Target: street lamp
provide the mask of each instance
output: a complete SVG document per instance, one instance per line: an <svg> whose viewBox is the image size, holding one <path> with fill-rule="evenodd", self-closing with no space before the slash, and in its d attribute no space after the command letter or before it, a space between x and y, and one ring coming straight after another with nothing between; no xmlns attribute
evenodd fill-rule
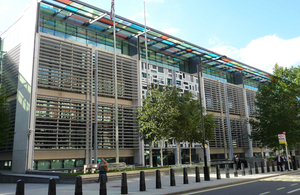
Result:
<svg viewBox="0 0 300 195"><path fill-rule="evenodd" d="M203 145L204 159L205 166L204 167L204 177L205 181L210 181L209 169L208 168L207 164L207 160L205 144L205 139L204 122L203 113L202 102L201 95L200 78L200 73L199 73L201 70L201 77L202 75L202 61L200 56L200 63L197 67L198 76L198 80L199 98L200 103L201 121L201 125L203 141ZM219 56L219 57L209 60L208 60L203 63L207 63L221 59L226 58L226 56Z"/></svg>

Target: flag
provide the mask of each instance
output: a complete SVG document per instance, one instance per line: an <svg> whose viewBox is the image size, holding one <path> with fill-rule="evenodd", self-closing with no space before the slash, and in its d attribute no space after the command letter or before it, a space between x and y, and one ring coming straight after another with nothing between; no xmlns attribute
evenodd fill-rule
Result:
<svg viewBox="0 0 300 195"><path fill-rule="evenodd" d="M114 0L112 0L111 5L110 19L111 21L112 19L112 17L114 9Z"/></svg>

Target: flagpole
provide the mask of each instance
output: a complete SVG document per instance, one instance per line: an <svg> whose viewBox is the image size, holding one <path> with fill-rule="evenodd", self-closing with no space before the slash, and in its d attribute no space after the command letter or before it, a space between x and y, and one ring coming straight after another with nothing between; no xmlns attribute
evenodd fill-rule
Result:
<svg viewBox="0 0 300 195"><path fill-rule="evenodd" d="M119 139L118 122L118 109L117 86L117 73L116 56L116 41L115 24L115 6L113 5L113 26L114 44L114 58L115 80L114 78L115 84L115 122L116 144L116 163L119 163Z"/></svg>
<svg viewBox="0 0 300 195"><path fill-rule="evenodd" d="M145 4L145 0L144 2L144 22L145 28L144 32L145 34L145 45L146 61L146 71L147 77L146 75L147 83L147 92L150 90L148 89L149 87L148 71L148 59L147 44L147 38L146 23L146 13ZM147 96L147 93L146 94Z"/></svg>

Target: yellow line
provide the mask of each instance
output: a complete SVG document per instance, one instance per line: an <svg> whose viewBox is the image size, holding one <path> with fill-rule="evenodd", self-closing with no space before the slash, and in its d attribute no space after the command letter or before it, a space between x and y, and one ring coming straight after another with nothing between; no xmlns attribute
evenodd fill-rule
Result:
<svg viewBox="0 0 300 195"><path fill-rule="evenodd" d="M242 183L236 184L220 187L214 188L200 191L183 194L185 195L189 195L201 193L209 191L211 191L219 189L227 188L240 185L251 183L258 182L257 180L255 181L246 182Z"/></svg>
<svg viewBox="0 0 300 195"><path fill-rule="evenodd" d="M258 195L262 195L270 193L270 191L267 191L269 192L265 192Z"/></svg>
<svg viewBox="0 0 300 195"><path fill-rule="evenodd" d="M280 188L276 189L278 190L281 190L286 188L284 187Z"/></svg>
<svg viewBox="0 0 300 195"><path fill-rule="evenodd" d="M290 185L293 186L298 185L298 183L297 183L293 184Z"/></svg>

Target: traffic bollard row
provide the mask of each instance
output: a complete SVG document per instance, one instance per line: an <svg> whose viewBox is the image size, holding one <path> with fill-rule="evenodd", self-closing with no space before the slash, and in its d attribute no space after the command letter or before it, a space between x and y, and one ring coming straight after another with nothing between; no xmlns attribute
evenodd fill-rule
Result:
<svg viewBox="0 0 300 195"><path fill-rule="evenodd" d="M262 173L266 172L264 170L264 162L261 162L261 173Z"/></svg>
<svg viewBox="0 0 300 195"><path fill-rule="evenodd" d="M127 180L127 176L126 172L124 172L122 173L121 186L121 194L128 194L128 189Z"/></svg>
<svg viewBox="0 0 300 195"><path fill-rule="evenodd" d="M160 189L161 187L161 177L160 170L156 170L156 189Z"/></svg>
<svg viewBox="0 0 300 195"><path fill-rule="evenodd" d="M237 177L238 177L237 164L234 164L234 176Z"/></svg>
<svg viewBox="0 0 300 195"><path fill-rule="evenodd" d="M257 162L255 162L255 173L258 174L259 174Z"/></svg>
<svg viewBox="0 0 300 195"><path fill-rule="evenodd" d="M245 176L246 175L245 170L245 164L243 162L241 165L242 172L242 176Z"/></svg>
<svg viewBox="0 0 300 195"><path fill-rule="evenodd" d="M272 160L272 172L275 172L274 160L273 162Z"/></svg>
<svg viewBox="0 0 300 195"><path fill-rule="evenodd" d="M170 186L176 186L175 178L175 174L174 169L170 169Z"/></svg>
<svg viewBox="0 0 300 195"><path fill-rule="evenodd" d="M197 165L195 168L195 180L196 182L200 182L200 175L199 168Z"/></svg>
<svg viewBox="0 0 300 195"><path fill-rule="evenodd" d="M140 191L146 191L145 175L145 174L144 170L143 172L142 170L140 173Z"/></svg>
<svg viewBox="0 0 300 195"><path fill-rule="evenodd" d="M50 177L48 191L48 195L56 195L56 183L55 179L51 178Z"/></svg>
<svg viewBox="0 0 300 195"><path fill-rule="evenodd" d="M220 166L218 165L216 165L216 173L217 179L221 179L220 170Z"/></svg>
<svg viewBox="0 0 300 195"><path fill-rule="evenodd" d="M226 164L226 178L230 178L229 165L230 164Z"/></svg>
<svg viewBox="0 0 300 195"><path fill-rule="evenodd" d="M77 176L76 178L75 191L75 195L83 195L82 190L82 177L81 176Z"/></svg>
<svg viewBox="0 0 300 195"><path fill-rule="evenodd" d="M100 182L100 186L99 193L101 195L107 195L106 180L106 175L102 174L104 175L100 175L100 180L101 178Z"/></svg>
<svg viewBox="0 0 300 195"><path fill-rule="evenodd" d="M248 163L249 171L249 175L250 175L254 174L252 172L252 163Z"/></svg>
<svg viewBox="0 0 300 195"><path fill-rule="evenodd" d="M189 183L188 180L187 169L185 166L183 169L183 184L188 184Z"/></svg>
<svg viewBox="0 0 300 195"><path fill-rule="evenodd" d="M16 192L15 194L18 195L24 195L25 191L24 190L24 181L20 179L20 180L17 181Z"/></svg>

